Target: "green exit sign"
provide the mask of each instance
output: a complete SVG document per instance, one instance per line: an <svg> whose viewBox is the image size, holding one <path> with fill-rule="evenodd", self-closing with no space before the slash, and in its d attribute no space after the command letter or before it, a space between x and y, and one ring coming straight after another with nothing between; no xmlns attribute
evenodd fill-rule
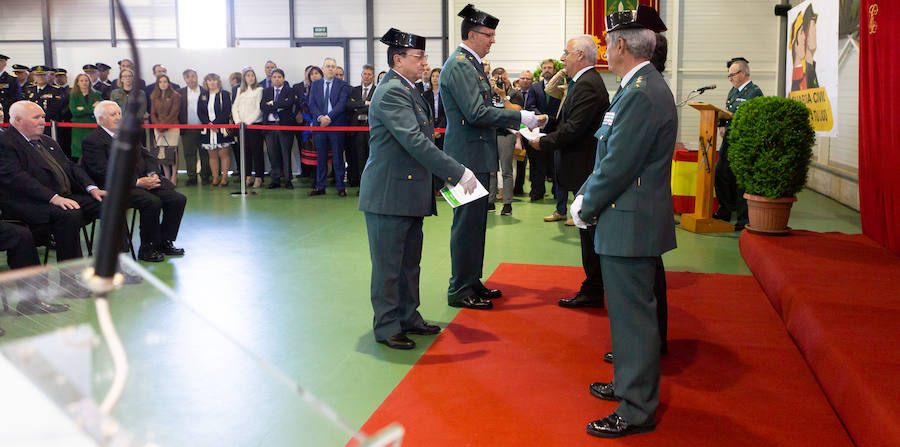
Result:
<svg viewBox="0 0 900 447"><path fill-rule="evenodd" d="M327 37L327 27L323 26L321 27L313 27L314 38L315 37Z"/></svg>

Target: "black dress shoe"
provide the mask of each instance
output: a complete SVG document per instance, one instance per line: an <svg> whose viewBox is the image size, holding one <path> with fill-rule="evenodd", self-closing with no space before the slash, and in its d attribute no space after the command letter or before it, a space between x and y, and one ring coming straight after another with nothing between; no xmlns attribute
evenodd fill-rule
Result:
<svg viewBox="0 0 900 447"><path fill-rule="evenodd" d="M165 255L174 256L181 256L185 254L185 249L181 248L174 247L173 241L164 241L158 249L158 251Z"/></svg>
<svg viewBox="0 0 900 447"><path fill-rule="evenodd" d="M338 190L337 195L341 197L346 197L347 195L346 190Z"/></svg>
<svg viewBox="0 0 900 447"><path fill-rule="evenodd" d="M724 222L729 222L731 218L731 213L727 211L724 210L720 207L713 215L712 217L716 219L726 221Z"/></svg>
<svg viewBox="0 0 900 447"><path fill-rule="evenodd" d="M504 204L501 213L501 215L506 216L510 216L512 213L512 209L511 204Z"/></svg>
<svg viewBox="0 0 900 447"><path fill-rule="evenodd" d="M638 425L632 424L617 414L613 413L605 418L589 423L586 429L588 433L594 436L605 438L617 438L627 436L633 434L651 432L656 428L655 424Z"/></svg>
<svg viewBox="0 0 900 447"><path fill-rule="evenodd" d="M621 400L615 396L615 388L613 383L596 382L589 385L589 389L591 394L596 397L604 400L615 401Z"/></svg>
<svg viewBox="0 0 900 447"><path fill-rule="evenodd" d="M161 262L165 260L164 255L153 246L142 246L139 250L138 255L138 259L142 261L149 262Z"/></svg>
<svg viewBox="0 0 900 447"><path fill-rule="evenodd" d="M614 356L612 352L607 352L603 354L603 361L607 363L613 364L614 360Z"/></svg>
<svg viewBox="0 0 900 447"><path fill-rule="evenodd" d="M603 308L604 304L603 297L598 298L589 296L578 291L574 297L566 299L560 299L558 302L558 306L566 308L582 308L586 307L595 308Z"/></svg>
<svg viewBox="0 0 900 447"><path fill-rule="evenodd" d="M496 208L494 203L489 203L488 208L488 212L495 212Z"/></svg>
<svg viewBox="0 0 900 447"><path fill-rule="evenodd" d="M747 223L748 222L737 222L734 226L735 231L742 231L745 227Z"/></svg>
<svg viewBox="0 0 900 447"><path fill-rule="evenodd" d="M487 300L502 298L502 292L498 289L490 289L483 287L475 291L475 293L479 298Z"/></svg>
<svg viewBox="0 0 900 447"><path fill-rule="evenodd" d="M291 181L289 181L284 184L284 188L290 190L294 189L294 187Z"/></svg>
<svg viewBox="0 0 900 447"><path fill-rule="evenodd" d="M436 325L431 325L424 322L421 326L413 327L405 330L405 334L424 335L435 335L441 333L441 328Z"/></svg>
<svg viewBox="0 0 900 447"><path fill-rule="evenodd" d="M325 189L312 189L308 194L309 196L313 196L324 195L325 193Z"/></svg>
<svg viewBox="0 0 900 447"><path fill-rule="evenodd" d="M193 178L188 178L188 179L185 184L187 186L194 186L198 183L196 178L195 177Z"/></svg>
<svg viewBox="0 0 900 447"><path fill-rule="evenodd" d="M69 306L65 304L48 303L35 298L18 302L16 309L19 314L24 315L40 314L59 313L69 310Z"/></svg>
<svg viewBox="0 0 900 447"><path fill-rule="evenodd" d="M267 188L265 189L276 189L281 187L280 183L271 183L265 187Z"/></svg>
<svg viewBox="0 0 900 447"><path fill-rule="evenodd" d="M471 295L459 300L449 303L450 307L466 308L480 310L485 310L492 309L493 305L491 301L482 298L476 295Z"/></svg>
<svg viewBox="0 0 900 447"><path fill-rule="evenodd" d="M384 344L391 348L396 349L402 349L406 350L415 348L416 345L414 341L410 339L405 335L401 333L402 334L396 334L383 340L377 340L378 343Z"/></svg>

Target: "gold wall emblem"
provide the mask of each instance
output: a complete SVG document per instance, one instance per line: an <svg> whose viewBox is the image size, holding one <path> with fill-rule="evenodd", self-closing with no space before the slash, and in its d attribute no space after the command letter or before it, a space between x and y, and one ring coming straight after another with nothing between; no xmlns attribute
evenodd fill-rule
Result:
<svg viewBox="0 0 900 447"><path fill-rule="evenodd" d="M877 2L869 5L868 9L869 17L869 21L868 25L869 29L869 34L875 34L877 30L877 24L875 20L875 16L879 13L879 8Z"/></svg>

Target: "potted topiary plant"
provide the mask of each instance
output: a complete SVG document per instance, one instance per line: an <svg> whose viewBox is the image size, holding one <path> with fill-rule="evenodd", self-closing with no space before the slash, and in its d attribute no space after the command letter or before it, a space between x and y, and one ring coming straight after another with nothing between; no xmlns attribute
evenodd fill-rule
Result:
<svg viewBox="0 0 900 447"><path fill-rule="evenodd" d="M810 122L810 111L803 103L787 98L770 96L755 98L740 106L735 113L730 127L728 156L731 169L735 175L737 184L744 189L748 205L749 223L747 229L752 232L771 234L785 234L789 232L788 223L791 207L796 200L796 194L805 186L815 138L815 134Z"/></svg>

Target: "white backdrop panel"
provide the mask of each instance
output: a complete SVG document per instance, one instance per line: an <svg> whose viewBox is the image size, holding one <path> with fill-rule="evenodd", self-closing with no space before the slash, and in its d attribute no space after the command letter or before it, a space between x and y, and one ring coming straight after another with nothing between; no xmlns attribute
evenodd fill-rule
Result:
<svg viewBox="0 0 900 447"><path fill-rule="evenodd" d="M165 65L172 80L183 85L182 72L187 68L196 69L201 79L206 73L214 72L223 77L248 65L253 67L260 78L265 75L263 69L266 60L273 59L285 72L286 78L291 84L302 79L303 70L307 64L319 64L327 56L334 56L339 64L343 64L343 52L337 52L331 47L304 47L302 48L264 48L188 49L166 48L145 48L141 50L142 67L141 74L143 79L152 80L152 64L159 63ZM87 61L102 61L114 66L116 61L124 57L130 57L129 48L96 48L75 47L57 49L57 64L64 67L80 67ZM118 77L118 71L114 68L111 77Z"/></svg>

